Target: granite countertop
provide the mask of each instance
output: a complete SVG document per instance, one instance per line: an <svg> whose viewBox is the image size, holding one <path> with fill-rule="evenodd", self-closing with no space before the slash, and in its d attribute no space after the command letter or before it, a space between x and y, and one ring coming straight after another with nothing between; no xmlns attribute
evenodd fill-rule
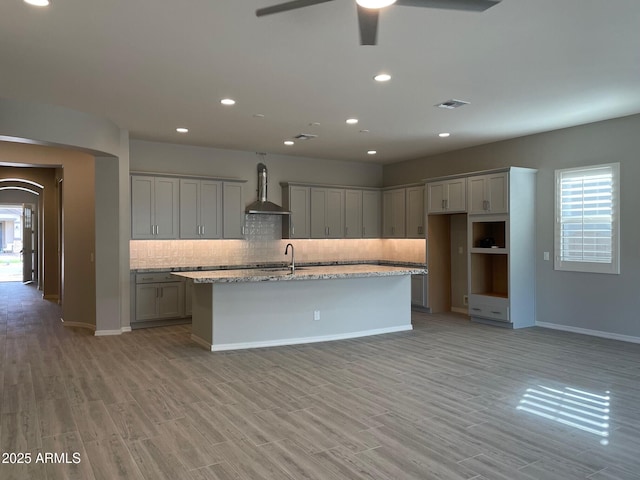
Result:
<svg viewBox="0 0 640 480"><path fill-rule="evenodd" d="M269 267L245 269L175 272L171 274L190 279L195 283L226 283L274 281L309 280L327 279L356 278L383 276L395 276L427 273L426 268L422 267L393 266L376 264L349 264L345 265L303 266L296 267L295 273L291 274L288 268Z"/></svg>
<svg viewBox="0 0 640 480"><path fill-rule="evenodd" d="M192 272L200 271L231 270L266 269L267 268L285 267L289 264L283 263L254 263L256 264L236 265L221 265L199 266L166 267L152 268L137 268L131 269L131 273L139 273ZM296 265L303 268L324 266L367 265L393 266L414 268L427 269L426 264L421 263L381 260L362 260L358 261L345 261L313 262L296 262Z"/></svg>

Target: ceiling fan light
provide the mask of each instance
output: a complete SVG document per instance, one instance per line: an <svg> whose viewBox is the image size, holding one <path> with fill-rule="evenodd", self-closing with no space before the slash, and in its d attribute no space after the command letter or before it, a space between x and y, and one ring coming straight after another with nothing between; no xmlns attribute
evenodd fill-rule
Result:
<svg viewBox="0 0 640 480"><path fill-rule="evenodd" d="M356 0L357 4L365 8L374 9L378 9L386 7L396 2L396 0Z"/></svg>

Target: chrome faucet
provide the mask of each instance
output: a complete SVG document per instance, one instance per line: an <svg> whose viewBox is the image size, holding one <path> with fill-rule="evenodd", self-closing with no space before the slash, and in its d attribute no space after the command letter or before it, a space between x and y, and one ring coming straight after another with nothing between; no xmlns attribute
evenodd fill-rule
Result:
<svg viewBox="0 0 640 480"><path fill-rule="evenodd" d="M289 242L286 246L285 251L285 255L289 254L288 253L289 247L291 247L291 262L289 266L290 269L292 274L295 273L295 265L294 250L294 246L290 243Z"/></svg>

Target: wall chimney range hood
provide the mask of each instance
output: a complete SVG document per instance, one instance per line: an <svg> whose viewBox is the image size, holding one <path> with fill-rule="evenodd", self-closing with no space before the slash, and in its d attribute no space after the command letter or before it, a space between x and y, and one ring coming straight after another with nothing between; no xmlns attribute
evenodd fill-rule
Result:
<svg viewBox="0 0 640 480"><path fill-rule="evenodd" d="M258 177L258 186L257 188L258 200L250 204L246 209L246 214L257 214L280 215L289 215L291 212L272 202L268 201L267 196L267 168L265 164L259 163L257 167Z"/></svg>

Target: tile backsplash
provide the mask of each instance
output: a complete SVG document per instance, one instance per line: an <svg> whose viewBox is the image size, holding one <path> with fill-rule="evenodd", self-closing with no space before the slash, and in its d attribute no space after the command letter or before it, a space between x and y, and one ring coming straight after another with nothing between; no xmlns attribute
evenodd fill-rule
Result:
<svg viewBox="0 0 640 480"><path fill-rule="evenodd" d="M288 262L289 258L284 253L286 243L292 243L295 248L296 262L352 261L367 260L383 260L425 263L425 241L420 239L281 239L282 221L281 216L255 215L246 215L245 220L245 240L130 240L130 264L132 269L147 268L188 267L226 265L245 265L255 263L280 262Z"/></svg>

